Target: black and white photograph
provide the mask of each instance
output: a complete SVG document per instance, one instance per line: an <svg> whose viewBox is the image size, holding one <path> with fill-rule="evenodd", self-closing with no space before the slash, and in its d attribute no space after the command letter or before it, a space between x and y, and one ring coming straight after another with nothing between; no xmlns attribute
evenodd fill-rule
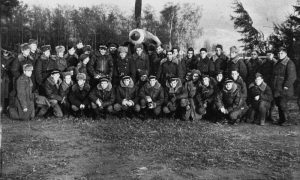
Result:
<svg viewBox="0 0 300 180"><path fill-rule="evenodd" d="M0 99L0 180L167 180L300 180L300 0L101 0L0 0Z"/></svg>

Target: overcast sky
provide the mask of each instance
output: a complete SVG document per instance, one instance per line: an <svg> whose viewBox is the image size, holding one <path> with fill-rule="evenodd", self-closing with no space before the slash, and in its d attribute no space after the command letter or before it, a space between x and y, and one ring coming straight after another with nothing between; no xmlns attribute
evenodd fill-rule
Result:
<svg viewBox="0 0 300 180"><path fill-rule="evenodd" d="M239 33L235 32L233 28L233 23L230 19L230 15L234 15L233 13L232 4L233 0L174 0L171 2L190 2L198 4L203 7L203 16L201 20L201 25L204 29L204 36L199 40L196 49L200 48L205 40L208 39L213 43L219 43L223 44L225 48L229 49L229 46L238 44L237 41L241 37ZM296 0L241 0L245 8L253 19L254 25L257 29L263 32L267 37L272 31L272 26L274 22L279 23L285 20L288 15L293 12L292 5L296 5ZM110 0L112 1L104 0L49 0L24 0L22 1L30 5L40 5L46 7L54 7L58 4L63 5L65 4L70 5L74 5L75 7L96 5L101 3L118 5L121 11L128 13L133 11L135 3L135 0ZM142 0L143 8L146 4L150 4L158 12L163 9L163 5L172 0Z"/></svg>

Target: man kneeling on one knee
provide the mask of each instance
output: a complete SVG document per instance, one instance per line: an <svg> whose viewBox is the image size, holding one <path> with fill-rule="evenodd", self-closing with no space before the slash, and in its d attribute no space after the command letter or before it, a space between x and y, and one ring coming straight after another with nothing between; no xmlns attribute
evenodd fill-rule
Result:
<svg viewBox="0 0 300 180"><path fill-rule="evenodd" d="M261 74L260 73L256 73L255 78L255 82L250 84L249 87L250 95L251 107L249 111L249 116L248 118L250 122L255 122L256 118L258 120L260 125L265 125L265 122L266 116L271 106L271 102L273 98L271 88L265 83L263 78Z"/></svg>
<svg viewBox="0 0 300 180"><path fill-rule="evenodd" d="M239 122L241 117L244 115L247 110L247 107L243 97L242 96L240 89L233 81L232 79L225 79L225 84L222 90L218 92L216 99L216 105L217 109L216 114L219 118L223 119L223 123L227 123L229 119L230 123L235 124Z"/></svg>
<svg viewBox="0 0 300 180"><path fill-rule="evenodd" d="M77 81L77 83L73 85L70 91L70 95L69 98L72 110L74 115L78 117L85 115L89 116L89 108L90 102L88 98L88 97L90 90L90 85L86 83L86 75L83 73L78 73L76 77Z"/></svg>
<svg viewBox="0 0 300 180"><path fill-rule="evenodd" d="M113 104L115 101L115 93L111 83L109 79L105 77L101 78L100 79L100 83L90 92L89 97L92 102L91 104L93 109L95 118L97 118L97 116L101 116L104 118L105 118L107 113L113 113Z"/></svg>
<svg viewBox="0 0 300 180"><path fill-rule="evenodd" d="M167 114L175 115L175 111L178 110L182 110L181 118L184 119L186 118L185 114L190 108L190 107L188 99L188 93L186 89L186 88L183 87L180 79L178 78L170 78L166 83L165 98L165 102L166 104L163 109L163 112ZM179 106L182 108L178 109L178 107Z"/></svg>
<svg viewBox="0 0 300 180"><path fill-rule="evenodd" d="M151 75L149 78L149 81L141 88L140 92L140 96L141 100L140 101L141 105L141 109L153 112L157 117L161 112L161 105L163 104L164 100L164 92L162 87L160 83L157 81L156 76Z"/></svg>
<svg viewBox="0 0 300 180"><path fill-rule="evenodd" d="M117 87L116 92L116 104L114 104L114 111L118 112L123 111L121 115L125 115L125 114L130 118L132 118L132 111L138 112L140 111L140 107L137 103L138 99L138 88L135 86L133 81L131 77L129 76L123 76L120 82L120 85Z"/></svg>

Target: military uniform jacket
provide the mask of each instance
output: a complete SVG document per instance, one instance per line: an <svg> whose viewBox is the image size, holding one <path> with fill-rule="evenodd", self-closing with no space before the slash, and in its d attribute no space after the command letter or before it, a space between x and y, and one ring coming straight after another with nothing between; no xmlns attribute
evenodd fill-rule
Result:
<svg viewBox="0 0 300 180"><path fill-rule="evenodd" d="M117 103L122 104L122 102L124 99L131 100L136 104L138 101L138 89L134 84L133 80L131 79L130 78L130 82L128 86L125 86L125 85L121 79L120 84L117 88L116 91L116 99Z"/></svg>
<svg viewBox="0 0 300 180"><path fill-rule="evenodd" d="M52 76L49 76L44 83L44 88L45 96L50 100L56 100L60 102L61 100L62 102L63 97L61 96L59 88L60 88L60 83L61 85L62 81L60 78L56 84L55 83Z"/></svg>
<svg viewBox="0 0 300 180"><path fill-rule="evenodd" d="M113 61L112 57L108 54L101 55L99 51L96 51L87 65L87 67L89 74L93 77L98 76L96 75L101 75L108 76L111 78L113 74Z"/></svg>
<svg viewBox="0 0 300 180"><path fill-rule="evenodd" d="M36 74L36 79L38 84L43 84L46 79L50 74L51 70L56 69L57 69L57 65L55 60L50 57L46 57L45 55L41 55L39 60L37 60L36 67L35 66L36 70L35 72Z"/></svg>
<svg viewBox="0 0 300 180"><path fill-rule="evenodd" d="M199 105L202 105L207 102L208 103L212 103L214 99L215 95L215 91L216 91L214 86L213 83L210 82L209 86L204 86L203 84L199 84L199 87L198 87L196 96L197 102Z"/></svg>
<svg viewBox="0 0 300 180"><path fill-rule="evenodd" d="M130 76L134 81L136 78L136 70L135 65L131 57L127 55L124 59L121 59L121 57L118 57L117 62L116 60L114 75L116 77L120 77L126 75Z"/></svg>
<svg viewBox="0 0 300 180"><path fill-rule="evenodd" d="M29 55L30 56L25 57L21 54L18 55L18 56L12 63L11 71L13 76L16 78L17 78L22 74L23 70L23 65L27 64L31 64L34 68L35 66L35 62L33 58ZM31 76L31 79L34 80L34 76ZM32 75L34 75L34 70Z"/></svg>
<svg viewBox="0 0 300 180"><path fill-rule="evenodd" d="M145 99L146 96L150 96L153 102L156 103L157 106L161 106L163 104L164 100L164 91L160 83L157 81L155 85L152 88L149 82L146 83L141 89L139 95L141 98Z"/></svg>
<svg viewBox="0 0 300 180"><path fill-rule="evenodd" d="M226 108L229 112L240 109L242 106L242 99L241 95L240 90L236 84L234 82L232 89L228 91L225 87L220 91L218 93L216 97L216 105L219 110L222 107Z"/></svg>
<svg viewBox="0 0 300 180"><path fill-rule="evenodd" d="M235 58L231 59L227 62L225 76L229 77L231 76L231 72L233 69L237 69L240 75L243 79L246 79L247 77L248 71L247 73L247 68L242 58L241 58L237 56Z"/></svg>
<svg viewBox="0 0 300 180"><path fill-rule="evenodd" d="M258 86L253 83L252 82L249 86L249 92L251 93L249 93L251 100L251 102L255 102L254 97L256 96L260 96L259 101L264 101L270 103L271 103L271 102L273 98L272 91L270 87L264 82L259 86Z"/></svg>
<svg viewBox="0 0 300 180"><path fill-rule="evenodd" d="M169 102L173 100L187 99L188 97L188 93L186 88L184 88L180 79L178 79L178 82L175 88L172 88L168 82L166 83L165 94L165 102Z"/></svg>
<svg viewBox="0 0 300 180"><path fill-rule="evenodd" d="M272 86L274 94L274 97L283 96L293 96L294 92L294 87L293 85L295 81L297 76L296 73L296 68L294 62L292 61L287 57L286 58L276 63L273 68L273 82ZM286 87L289 89L285 90L284 91L284 87Z"/></svg>
<svg viewBox="0 0 300 180"><path fill-rule="evenodd" d="M207 57L206 56L203 60L201 57L198 57L197 65L197 69L202 73L200 74L206 74L212 76L215 74L215 67L213 61L212 61Z"/></svg>
<svg viewBox="0 0 300 180"><path fill-rule="evenodd" d="M106 89L101 88L100 82L95 88L93 88L89 95L89 99L94 103L99 99L102 104L103 107L106 107L112 105L115 101L115 92L113 88L111 83L109 81L108 86Z"/></svg>
<svg viewBox="0 0 300 180"><path fill-rule="evenodd" d="M30 107L34 100L34 93L33 95L32 90L33 84L31 78L26 76L23 74L17 79L16 83L17 91L17 96L16 100L17 100L22 110Z"/></svg>
<svg viewBox="0 0 300 180"><path fill-rule="evenodd" d="M138 56L136 53L132 55L133 59L133 60L135 64L137 74L138 72L137 76L139 76L139 72L143 71L147 73L147 75L149 75L150 69L149 57L148 56L145 52L142 52L141 56Z"/></svg>
<svg viewBox="0 0 300 180"><path fill-rule="evenodd" d="M78 108L81 104L85 104L83 105L88 106L90 102L88 96L90 92L90 85L86 83L85 83L83 87L81 89L78 84L74 84L71 88L69 96L69 100L71 104L77 106Z"/></svg>
<svg viewBox="0 0 300 180"><path fill-rule="evenodd" d="M167 60L166 62L162 63L160 67L159 68L157 76L158 80L162 83L165 83L168 78L171 77L178 77L182 79L183 77L183 73L180 65L177 64L171 61Z"/></svg>
<svg viewBox="0 0 300 180"><path fill-rule="evenodd" d="M228 62L228 57L222 53L220 56L216 55L216 54L212 56L211 60L213 61L215 68L215 72L217 72L221 70L225 71L226 70L227 60Z"/></svg>

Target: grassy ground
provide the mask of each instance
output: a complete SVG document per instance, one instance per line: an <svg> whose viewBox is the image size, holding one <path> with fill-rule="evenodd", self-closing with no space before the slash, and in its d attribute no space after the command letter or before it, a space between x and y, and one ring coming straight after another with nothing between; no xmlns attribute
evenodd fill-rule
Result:
<svg viewBox="0 0 300 180"><path fill-rule="evenodd" d="M148 119L143 121L139 119L128 120L111 117L94 121L90 119L75 119L68 118L38 119L28 122L13 121L4 117L2 121L3 131L3 179L143 179L231 179L300 179L300 125L289 127L284 127L268 124L263 127L256 125L243 123L237 126L221 125L204 121L196 122L185 122L168 119ZM300 122L299 112L294 102L290 104L291 108L290 116Z"/></svg>

